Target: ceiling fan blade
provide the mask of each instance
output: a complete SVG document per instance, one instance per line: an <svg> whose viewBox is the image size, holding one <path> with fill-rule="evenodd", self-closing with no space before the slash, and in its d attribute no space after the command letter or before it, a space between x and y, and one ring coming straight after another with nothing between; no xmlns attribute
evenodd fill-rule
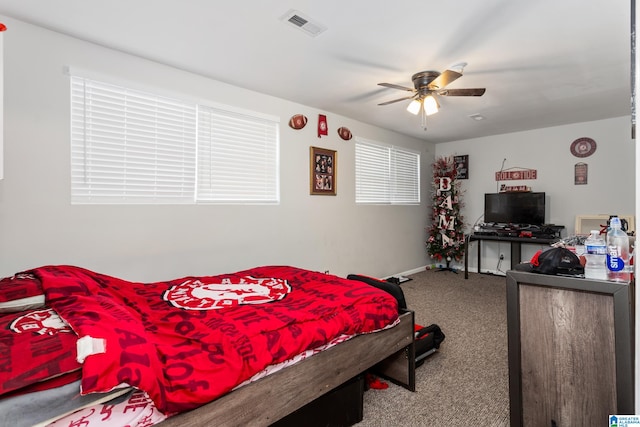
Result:
<svg viewBox="0 0 640 427"><path fill-rule="evenodd" d="M485 92L487 88L470 88L466 89L446 89L438 91L437 94L443 96L482 96Z"/></svg>
<svg viewBox="0 0 640 427"><path fill-rule="evenodd" d="M405 97L381 103L377 104L380 106L386 105L394 103L401 101L415 98L415 96L407 96L409 97Z"/></svg>
<svg viewBox="0 0 640 427"><path fill-rule="evenodd" d="M428 90L436 90L445 88L448 85L463 75L458 72L451 70L446 70L428 84Z"/></svg>
<svg viewBox="0 0 640 427"><path fill-rule="evenodd" d="M401 90L410 91L414 91L415 89L402 86L388 83L378 83L378 85L383 86L389 88L397 89Z"/></svg>

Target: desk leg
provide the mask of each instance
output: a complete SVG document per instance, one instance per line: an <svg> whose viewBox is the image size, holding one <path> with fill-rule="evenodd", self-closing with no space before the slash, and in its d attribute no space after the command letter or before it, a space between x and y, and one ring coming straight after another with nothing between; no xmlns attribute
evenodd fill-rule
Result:
<svg viewBox="0 0 640 427"><path fill-rule="evenodd" d="M481 273L481 256L482 240L478 240L477 257L477 272L480 273Z"/></svg>
<svg viewBox="0 0 640 427"><path fill-rule="evenodd" d="M465 276L464 274L465 279L468 279L468 257L470 240L468 235L466 238L465 244L464 255L464 266Z"/></svg>
<svg viewBox="0 0 640 427"><path fill-rule="evenodd" d="M521 263L521 243L519 242L510 242L511 250L511 269L513 269L514 265Z"/></svg>

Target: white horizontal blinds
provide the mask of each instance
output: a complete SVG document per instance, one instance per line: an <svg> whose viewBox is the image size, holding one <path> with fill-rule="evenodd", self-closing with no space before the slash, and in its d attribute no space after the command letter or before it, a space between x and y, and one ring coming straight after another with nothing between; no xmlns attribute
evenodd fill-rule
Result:
<svg viewBox="0 0 640 427"><path fill-rule="evenodd" d="M395 147L372 143L364 140L358 140L355 145L356 163L356 203L397 204L415 204L420 203L420 153L410 151Z"/></svg>
<svg viewBox="0 0 640 427"><path fill-rule="evenodd" d="M356 167L356 203L388 203L391 196L389 151L387 147L356 141L355 147Z"/></svg>
<svg viewBox="0 0 640 427"><path fill-rule="evenodd" d="M79 77L71 76L72 202L79 203L192 203L195 191L196 145L196 105Z"/></svg>
<svg viewBox="0 0 640 427"><path fill-rule="evenodd" d="M277 203L279 199L279 144L279 126L276 120L200 105L198 129L199 147L198 151L197 200L201 202L230 203Z"/></svg>
<svg viewBox="0 0 640 427"><path fill-rule="evenodd" d="M419 162L420 156L418 153L407 151L395 147L391 149L392 188L392 203L409 204L420 203L420 175Z"/></svg>

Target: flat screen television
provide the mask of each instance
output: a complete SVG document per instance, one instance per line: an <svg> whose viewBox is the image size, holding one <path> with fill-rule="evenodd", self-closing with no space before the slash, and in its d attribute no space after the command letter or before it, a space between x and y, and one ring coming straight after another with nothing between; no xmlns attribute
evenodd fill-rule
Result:
<svg viewBox="0 0 640 427"><path fill-rule="evenodd" d="M484 218L484 223L490 223L541 225L545 224L545 192L506 192L502 193L485 193Z"/></svg>

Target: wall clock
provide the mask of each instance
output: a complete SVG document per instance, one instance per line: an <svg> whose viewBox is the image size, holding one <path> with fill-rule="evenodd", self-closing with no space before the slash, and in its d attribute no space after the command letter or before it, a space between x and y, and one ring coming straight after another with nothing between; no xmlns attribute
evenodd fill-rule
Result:
<svg viewBox="0 0 640 427"><path fill-rule="evenodd" d="M582 158L587 157L593 154L596 150L597 144L593 139L587 137L583 137L575 140L571 143L570 150L573 155L577 157Z"/></svg>

